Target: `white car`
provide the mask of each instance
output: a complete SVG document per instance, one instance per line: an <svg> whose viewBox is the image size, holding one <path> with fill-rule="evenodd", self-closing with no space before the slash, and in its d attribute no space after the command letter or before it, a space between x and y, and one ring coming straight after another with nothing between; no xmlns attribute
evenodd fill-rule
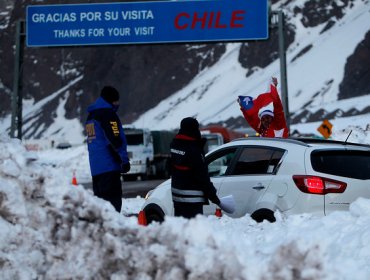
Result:
<svg viewBox="0 0 370 280"><path fill-rule="evenodd" d="M325 215L333 211L342 210L348 210L350 204L359 197L370 198L370 146L350 143L317 139L298 139L264 138L253 137L235 140L221 146L206 155L206 159L210 176L219 197L233 195L236 205L234 214L223 213L236 218L248 214L258 222L265 220L275 222L274 211L279 211L286 214L311 213ZM142 208L146 215L148 222L155 221L163 221L166 215L174 215L171 193L171 183L170 178L148 193L146 200ZM204 215L210 215L215 213L216 205L212 204L204 206Z"/></svg>

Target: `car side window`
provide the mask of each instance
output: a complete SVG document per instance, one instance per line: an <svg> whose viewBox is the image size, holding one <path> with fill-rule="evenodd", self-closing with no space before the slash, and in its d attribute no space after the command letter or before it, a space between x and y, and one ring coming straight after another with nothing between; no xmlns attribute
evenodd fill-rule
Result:
<svg viewBox="0 0 370 280"><path fill-rule="evenodd" d="M272 174L276 173L279 164L281 159L285 152L282 150L270 148L252 147L245 147L242 151L233 171L232 170L232 175L239 175L262 174Z"/></svg>
<svg viewBox="0 0 370 280"><path fill-rule="evenodd" d="M236 151L237 150L234 146L233 148L225 149L214 153L208 156L206 160L208 165L208 173L210 177L221 176L225 175L225 174L227 170L231 164L234 157L235 157Z"/></svg>

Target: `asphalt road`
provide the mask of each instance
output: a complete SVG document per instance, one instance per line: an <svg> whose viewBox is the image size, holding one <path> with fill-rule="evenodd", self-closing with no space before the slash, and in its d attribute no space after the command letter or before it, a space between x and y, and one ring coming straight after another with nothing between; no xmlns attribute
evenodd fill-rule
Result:
<svg viewBox="0 0 370 280"><path fill-rule="evenodd" d="M146 197L145 196L149 190L153 189L165 180L152 180L142 181L138 180L136 181L124 181L122 185L123 194L122 198L134 198L138 196L142 197ZM92 183L86 183L82 185L86 188L92 188Z"/></svg>

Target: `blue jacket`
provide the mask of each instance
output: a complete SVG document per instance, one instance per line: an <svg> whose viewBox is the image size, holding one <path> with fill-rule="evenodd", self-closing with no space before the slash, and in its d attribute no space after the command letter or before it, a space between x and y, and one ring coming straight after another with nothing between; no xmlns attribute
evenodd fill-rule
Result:
<svg viewBox="0 0 370 280"><path fill-rule="evenodd" d="M85 125L87 137L87 141L89 156L90 167L92 176L112 171L121 171L121 165L129 162L127 151L127 144L125 135L120 121L112 105L100 97L96 101L96 102L88 107L88 112L89 114Z"/></svg>

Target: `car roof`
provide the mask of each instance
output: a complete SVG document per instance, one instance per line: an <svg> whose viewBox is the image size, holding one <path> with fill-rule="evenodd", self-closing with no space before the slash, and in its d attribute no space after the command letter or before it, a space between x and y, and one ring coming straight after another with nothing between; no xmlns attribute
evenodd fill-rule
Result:
<svg viewBox="0 0 370 280"><path fill-rule="evenodd" d="M298 137L282 138L278 138L256 137L249 137L245 138L239 138L232 141L229 143L247 144L251 144L251 142L260 142L257 144L270 143L283 143L302 146L307 147L317 147L336 148L334 147L342 148L361 149L370 150L370 145L333 140L329 140L317 138L302 138Z"/></svg>

